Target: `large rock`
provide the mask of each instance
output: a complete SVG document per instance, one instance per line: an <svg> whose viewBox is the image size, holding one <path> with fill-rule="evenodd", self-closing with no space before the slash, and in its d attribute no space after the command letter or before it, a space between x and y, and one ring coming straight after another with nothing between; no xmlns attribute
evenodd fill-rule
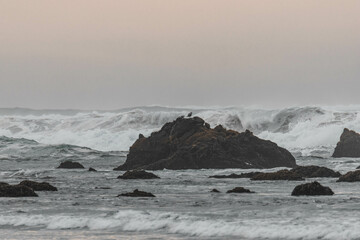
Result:
<svg viewBox="0 0 360 240"><path fill-rule="evenodd" d="M81 164L77 162L69 161L64 161L66 162L62 162L57 168L72 169L84 169L84 166Z"/></svg>
<svg viewBox="0 0 360 240"><path fill-rule="evenodd" d="M296 173L285 169L286 170L281 170L276 172L266 173L260 173L251 178L251 180L283 180L296 181L300 181L305 179Z"/></svg>
<svg viewBox="0 0 360 240"><path fill-rule="evenodd" d="M126 171L123 175L119 176L118 175L118 179L155 179L159 178L159 177L152 173L147 172L143 170L133 170L129 171Z"/></svg>
<svg viewBox="0 0 360 240"><path fill-rule="evenodd" d="M129 197L154 197L156 196L151 193L145 192L144 191L140 191L137 189L136 188L133 192L125 193L118 195L118 197L122 196Z"/></svg>
<svg viewBox="0 0 360 240"><path fill-rule="evenodd" d="M328 168L311 165L312 166L299 166L289 171L294 172L300 175L301 177L306 178L311 178L330 177L339 177L342 175L338 172L336 172Z"/></svg>
<svg viewBox="0 0 360 240"><path fill-rule="evenodd" d="M165 124L159 132L154 132L147 138L142 135L139 138L131 147L125 163L114 170L128 170L137 169L154 170L171 169L175 170L180 169L192 169L213 168L217 169L232 168L262 168L285 167L296 167L295 160L291 153L270 141L263 140L255 136L248 130L242 133L225 129L220 125L213 129L211 129L209 124L199 117L188 118L180 117L174 121Z"/></svg>
<svg viewBox="0 0 360 240"><path fill-rule="evenodd" d="M0 185L0 197L38 197L38 196L34 191L33 189L28 187L24 185L19 185L21 184L15 185L4 184Z"/></svg>
<svg viewBox="0 0 360 240"><path fill-rule="evenodd" d="M357 171L351 171L345 174L338 179L337 182L355 182L360 181L360 170L355 170Z"/></svg>
<svg viewBox="0 0 360 240"><path fill-rule="evenodd" d="M344 157L360 157L360 134L359 134L354 131L345 128L342 134L333 154L333 157L337 158Z"/></svg>
<svg viewBox="0 0 360 240"><path fill-rule="evenodd" d="M315 182L309 183L304 184L296 186L292 192L291 196L309 195L313 196L318 195L333 195L334 193L329 187L325 187L316 181Z"/></svg>
<svg viewBox="0 0 360 240"><path fill-rule="evenodd" d="M20 181L20 185L23 185L31 188L35 191L57 191L57 188L53 186L46 182L42 182L40 183L33 181L26 180L21 182Z"/></svg>

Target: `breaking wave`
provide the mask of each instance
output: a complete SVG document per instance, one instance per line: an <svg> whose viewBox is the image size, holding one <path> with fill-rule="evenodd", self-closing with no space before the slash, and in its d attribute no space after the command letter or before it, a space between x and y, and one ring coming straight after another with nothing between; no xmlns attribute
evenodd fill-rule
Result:
<svg viewBox="0 0 360 240"><path fill-rule="evenodd" d="M139 133L148 135L152 132L160 129L162 125L190 112L197 116L204 118L213 127L220 124L227 128L239 131L249 129L262 138L271 140L293 152L298 152L304 155L329 155L338 140L341 133L345 127L360 131L360 120L359 116L360 108L352 108L300 107L272 110L237 108L210 108L206 109L192 108L139 107L124 109L116 111L69 111L51 110L45 111L13 109L0 109L0 136L22 139L20 144L33 144L32 139L42 144L63 144L81 146L103 151L127 151L132 144L138 137Z"/></svg>

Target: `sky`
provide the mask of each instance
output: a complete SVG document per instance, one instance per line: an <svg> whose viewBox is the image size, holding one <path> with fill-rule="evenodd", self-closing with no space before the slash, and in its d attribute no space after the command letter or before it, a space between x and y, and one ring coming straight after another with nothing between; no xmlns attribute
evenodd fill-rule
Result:
<svg viewBox="0 0 360 240"><path fill-rule="evenodd" d="M174 106L247 106L284 107L298 105L337 105L360 104L360 0L354 0L158 0L0 0L0 107L95 109L116 109L124 107L151 105Z"/></svg>

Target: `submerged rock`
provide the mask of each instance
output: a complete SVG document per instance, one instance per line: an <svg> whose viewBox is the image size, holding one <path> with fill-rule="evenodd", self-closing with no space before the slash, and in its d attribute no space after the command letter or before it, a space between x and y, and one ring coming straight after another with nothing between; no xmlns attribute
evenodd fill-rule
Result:
<svg viewBox="0 0 360 240"><path fill-rule="evenodd" d="M148 137L140 137L131 147L125 163L114 170L129 170L138 169L153 170L172 169L176 170L181 169L192 169L213 168L217 169L232 168L262 168L285 167L296 167L295 158L286 149L279 147L273 142L261 139L255 136L248 130L242 133L225 129L220 125L213 129L202 119L198 117L188 118L180 117L174 121L165 124L159 132L154 132Z"/></svg>
<svg viewBox="0 0 360 240"><path fill-rule="evenodd" d="M122 196L129 197L154 197L156 196L151 193L145 192L144 191L140 191L137 189L136 188L133 192L125 193L118 195L118 197Z"/></svg>
<svg viewBox="0 0 360 240"><path fill-rule="evenodd" d="M122 176L118 176L118 179L156 179L161 178L152 173L144 171L145 170L132 170L130 171L126 171Z"/></svg>
<svg viewBox="0 0 360 240"><path fill-rule="evenodd" d="M242 187L235 187L234 189L226 191L228 192L226 193L254 193L252 192L248 189L246 189Z"/></svg>
<svg viewBox="0 0 360 240"><path fill-rule="evenodd" d="M97 172L97 170L91 167L90 167L88 171L95 172Z"/></svg>
<svg viewBox="0 0 360 240"><path fill-rule="evenodd" d="M337 181L338 182L355 182L360 181L360 170L355 170L357 171L351 171L341 176Z"/></svg>
<svg viewBox="0 0 360 240"><path fill-rule="evenodd" d="M286 170L281 170L276 172L268 173L260 173L251 178L251 180L283 180L296 181L300 181L305 179L296 173L285 169Z"/></svg>
<svg viewBox="0 0 360 240"><path fill-rule="evenodd" d="M220 191L216 189L212 189L210 192L216 193L220 193Z"/></svg>
<svg viewBox="0 0 360 240"><path fill-rule="evenodd" d="M34 191L33 189L21 184L15 185L8 185L4 184L0 186L0 197L38 197L38 196Z"/></svg>
<svg viewBox="0 0 360 240"><path fill-rule="evenodd" d="M69 161L64 161L66 162L62 162L57 168L72 169L84 169L84 166L81 164L77 162Z"/></svg>
<svg viewBox="0 0 360 240"><path fill-rule="evenodd" d="M332 156L336 158L345 157L360 157L360 134L346 128L345 128L343 132Z"/></svg>
<svg viewBox="0 0 360 240"><path fill-rule="evenodd" d="M257 175L258 174L262 173L260 172L251 172L247 173L235 174L233 173L229 175L217 175L209 176L209 178L222 178L220 179L225 178L251 178Z"/></svg>
<svg viewBox="0 0 360 240"><path fill-rule="evenodd" d="M318 195L333 195L334 193L329 187L325 187L316 181L315 182L309 183L304 184L296 186L292 192L291 196L309 195L313 196Z"/></svg>
<svg viewBox="0 0 360 240"><path fill-rule="evenodd" d="M299 174L301 177L306 178L311 178L330 177L339 177L342 175L338 172L336 172L328 168L311 165L312 166L299 166L290 170L292 172Z"/></svg>
<svg viewBox="0 0 360 240"><path fill-rule="evenodd" d="M33 181L26 180L21 182L20 181L20 185L23 185L31 188L35 191L57 191L57 188L53 186L46 182L42 182L40 183Z"/></svg>

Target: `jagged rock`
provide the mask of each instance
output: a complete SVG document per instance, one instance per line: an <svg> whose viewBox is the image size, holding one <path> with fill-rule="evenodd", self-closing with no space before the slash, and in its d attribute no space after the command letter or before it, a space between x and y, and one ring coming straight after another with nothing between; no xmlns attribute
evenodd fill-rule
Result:
<svg viewBox="0 0 360 240"><path fill-rule="evenodd" d="M2 184L4 185L0 186L0 197L38 197L38 196L34 191L32 188L26 187L28 186L17 184L19 185L8 185Z"/></svg>
<svg viewBox="0 0 360 240"><path fill-rule="evenodd" d="M337 181L338 182L355 182L360 181L360 170L355 170L357 171L351 171L341 176Z"/></svg>
<svg viewBox="0 0 360 240"><path fill-rule="evenodd" d="M20 185L23 185L31 188L35 191L57 191L57 188L53 186L46 182L39 183L34 181L25 180L25 181L20 182Z"/></svg>
<svg viewBox="0 0 360 240"><path fill-rule="evenodd" d="M220 191L216 189L212 189L210 192L216 193L220 193Z"/></svg>
<svg viewBox="0 0 360 240"><path fill-rule="evenodd" d="M156 196L151 193L145 192L144 191L140 191L137 189L136 188L133 192L125 193L118 195L118 197L122 196L129 197L154 197Z"/></svg>
<svg viewBox="0 0 360 240"><path fill-rule="evenodd" d="M147 172L143 170L129 170L131 171L126 171L122 176L118 176L118 179L155 179L159 178L159 177L152 173Z"/></svg>
<svg viewBox="0 0 360 240"><path fill-rule="evenodd" d="M226 193L254 193L252 192L248 189L246 189L242 187L235 187L234 189L226 191L228 192Z"/></svg>
<svg viewBox="0 0 360 240"><path fill-rule="evenodd" d="M88 171L97 172L97 170L91 167L90 167Z"/></svg>
<svg viewBox="0 0 360 240"><path fill-rule="evenodd" d="M83 165L77 162L69 161L64 161L66 162L62 162L57 168L72 169L83 169L84 167Z"/></svg>
<svg viewBox="0 0 360 240"><path fill-rule="evenodd" d="M313 196L318 195L333 195L334 193L329 187L325 187L316 181L315 182L309 183L304 184L296 186L292 192L291 196L309 195Z"/></svg>
<svg viewBox="0 0 360 240"><path fill-rule="evenodd" d="M311 178L330 177L339 177L342 175L338 172L336 172L328 168L311 165L312 166L299 166L290 170L292 172L294 172L300 175L301 177L306 178Z"/></svg>
<svg viewBox="0 0 360 240"><path fill-rule="evenodd" d="M360 134L346 128L345 128L343 132L332 156L336 158L345 157L360 157Z"/></svg>
<svg viewBox="0 0 360 240"><path fill-rule="evenodd" d="M180 117L174 121L165 124L159 132L154 132L148 137L139 138L131 147L125 163L114 170L130 170L137 169L154 170L171 169L175 170L182 169L192 169L213 168L217 169L232 168L262 168L285 167L296 167L295 158L285 149L279 147L273 142L261 139L255 136L248 130L242 133L225 129L219 125L213 129L202 119L198 117L188 118Z"/></svg>
<svg viewBox="0 0 360 240"><path fill-rule="evenodd" d="M251 172L247 173L235 174L233 173L229 175L217 175L209 176L209 178L251 178L258 174L262 173L260 172Z"/></svg>
<svg viewBox="0 0 360 240"><path fill-rule="evenodd" d="M305 180L298 174L285 169L286 170L281 170L276 172L268 173L260 173L251 178L251 180L282 180L297 181Z"/></svg>

